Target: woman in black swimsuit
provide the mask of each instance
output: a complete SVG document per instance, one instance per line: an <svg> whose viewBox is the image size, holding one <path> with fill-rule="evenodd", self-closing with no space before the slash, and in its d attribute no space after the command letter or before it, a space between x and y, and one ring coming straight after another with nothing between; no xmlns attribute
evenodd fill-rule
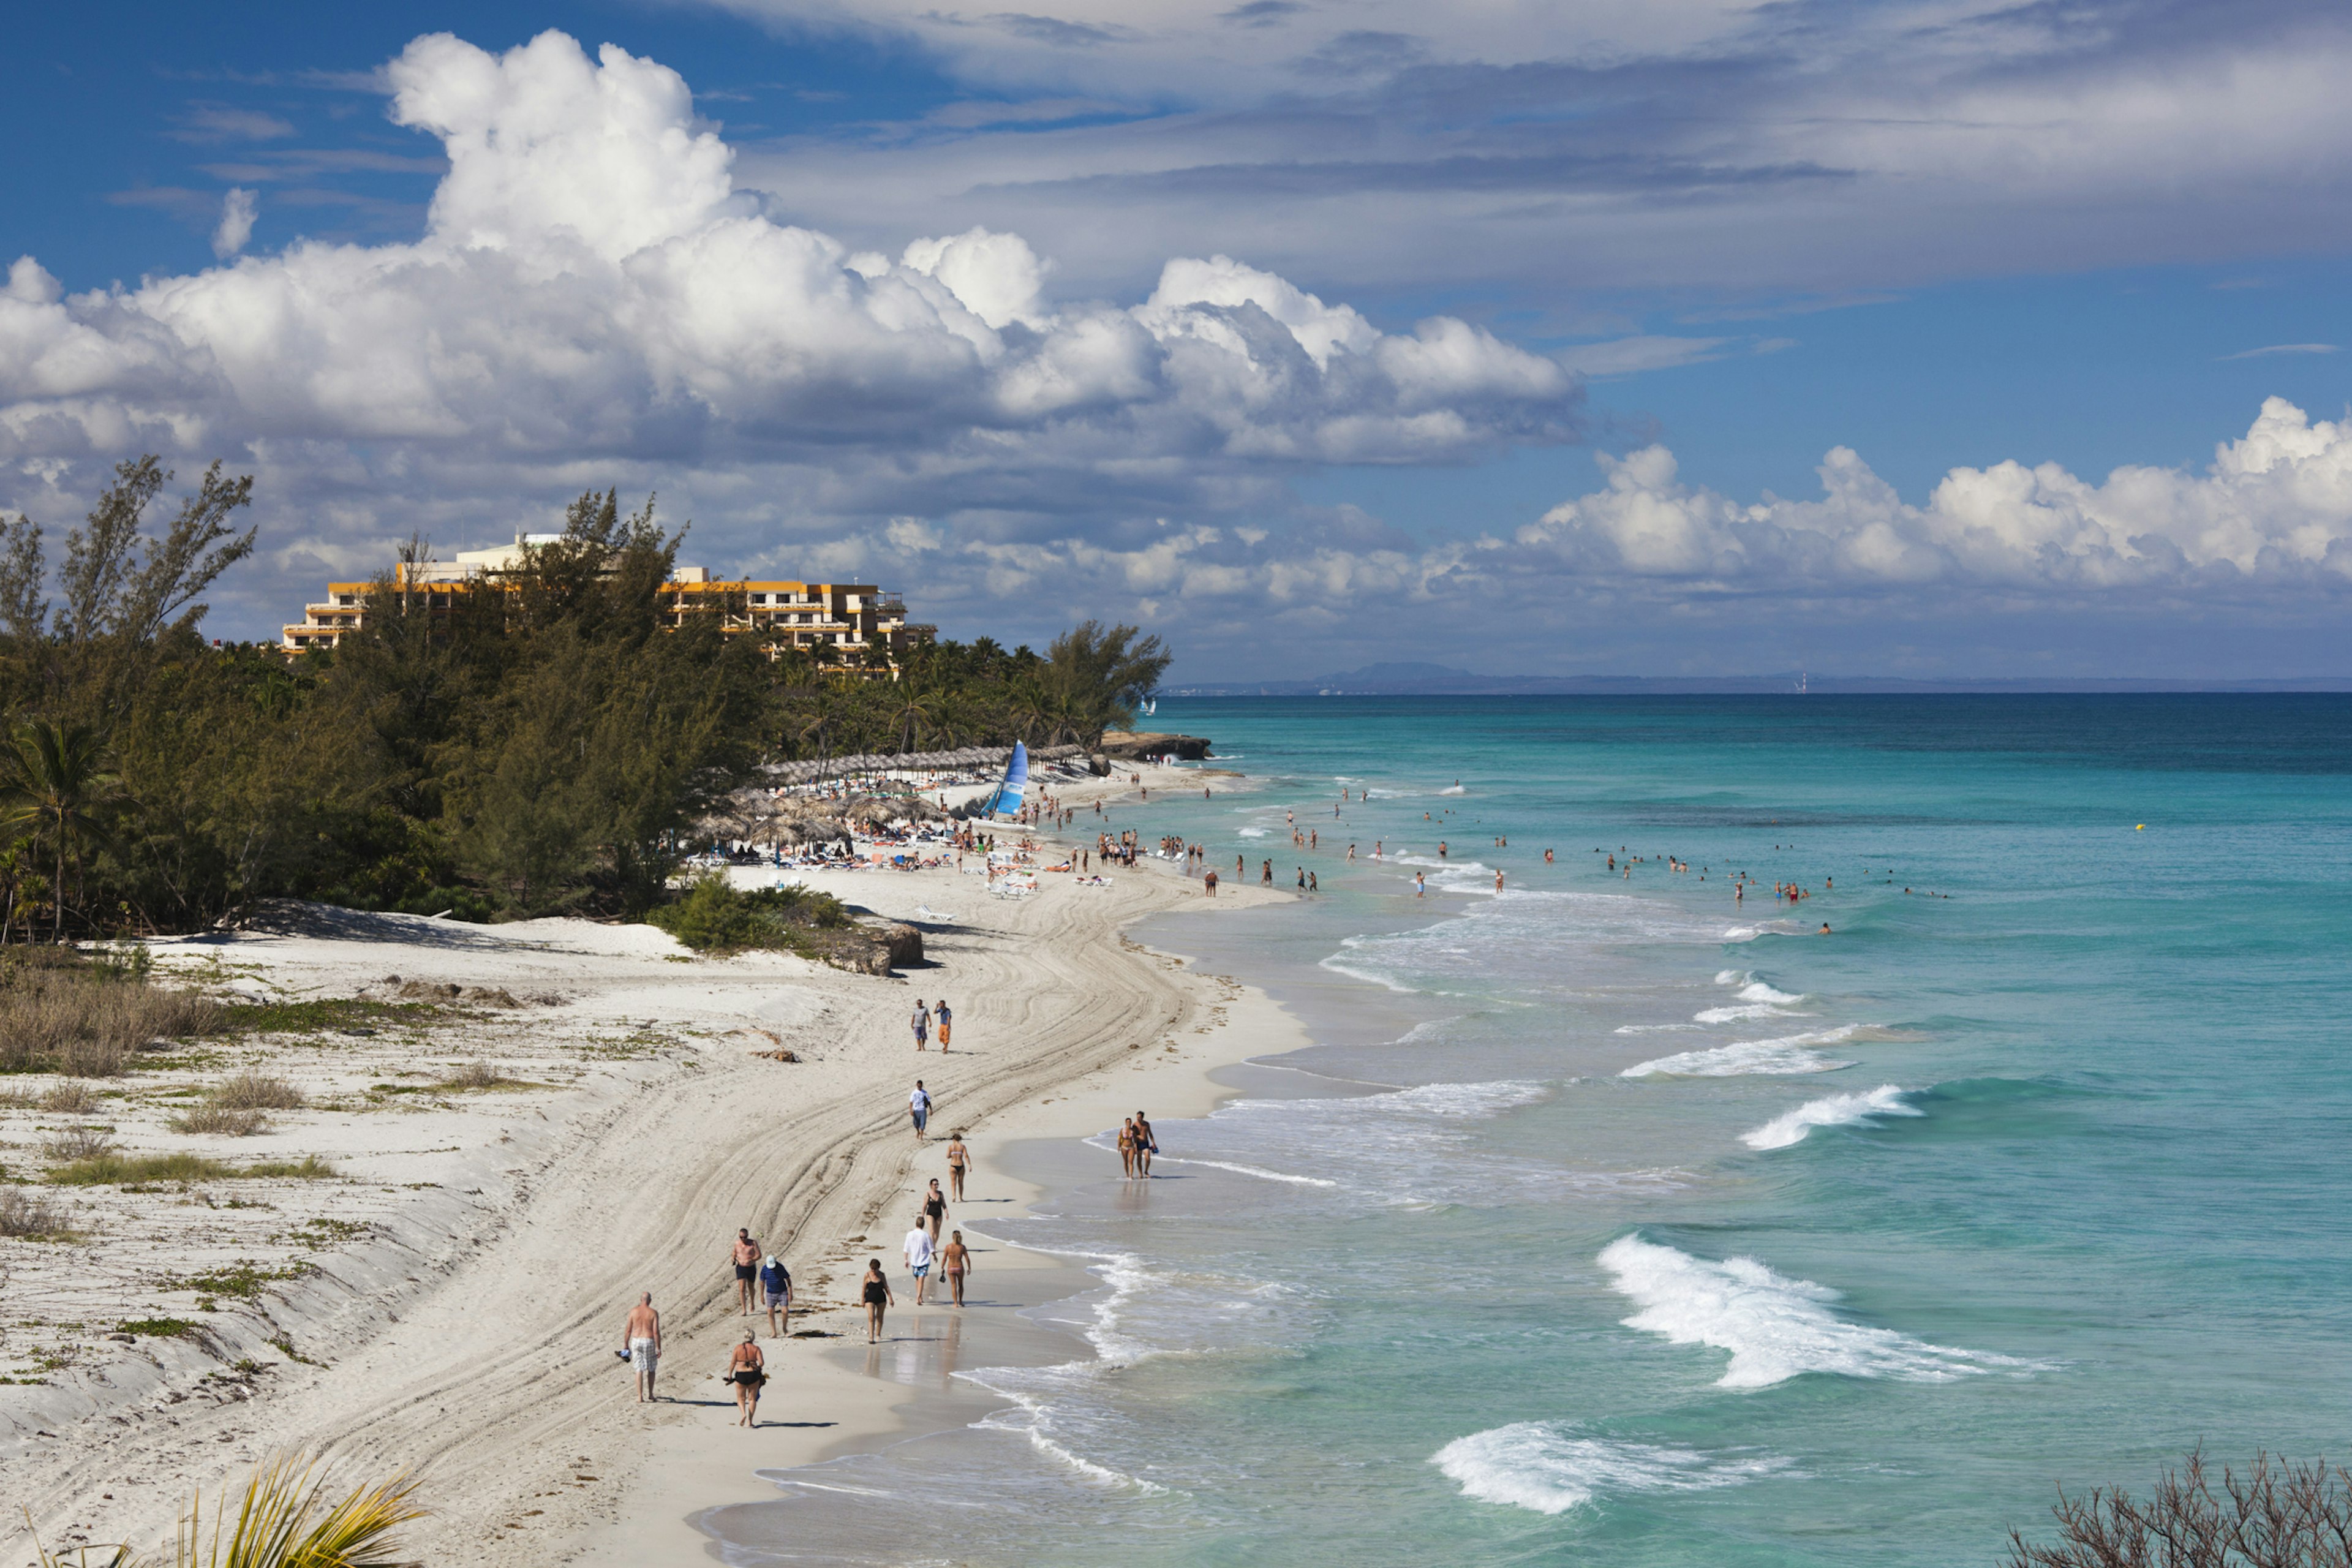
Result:
<svg viewBox="0 0 2352 1568"><path fill-rule="evenodd" d="M948 1208L947 1201L940 1190L939 1182L935 1178L930 1180L922 1210L926 1224L935 1247L940 1238Z"/></svg>
<svg viewBox="0 0 2352 1568"><path fill-rule="evenodd" d="M755 1342L755 1331L746 1328L741 1342L735 1347L731 1356L729 1378L733 1384L740 1409L739 1426L756 1427L756 1411L761 1389L766 1380L763 1357Z"/></svg>
<svg viewBox="0 0 2352 1568"><path fill-rule="evenodd" d="M866 1309L869 1324L869 1342L878 1342L887 1307L895 1305L895 1298L890 1290L878 1258L871 1258L863 1282L863 1300Z"/></svg>

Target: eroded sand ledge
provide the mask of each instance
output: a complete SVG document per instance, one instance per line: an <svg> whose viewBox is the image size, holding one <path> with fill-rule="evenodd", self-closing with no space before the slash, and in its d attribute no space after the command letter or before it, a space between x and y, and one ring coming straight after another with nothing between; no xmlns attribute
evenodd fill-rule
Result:
<svg viewBox="0 0 2352 1568"><path fill-rule="evenodd" d="M183 1500L280 1448L324 1450L356 1476L420 1468L434 1514L406 1539L415 1556L436 1564L690 1562L707 1544L685 1521L698 1508L762 1495L752 1470L802 1463L890 1427L908 1391L834 1366L815 1339L764 1344L774 1377L761 1415L791 1424L741 1432L714 1373L740 1328L724 1250L741 1224L792 1264L809 1327L863 1333L849 1301L862 1257L878 1252L902 1284L895 1247L912 1193L944 1169L939 1141L918 1146L903 1114L911 1079L923 1077L940 1101L932 1131L969 1126L984 1173L1009 1138L1094 1131L1139 1103L1166 1117L1197 1113L1213 1100L1207 1068L1304 1042L1271 1004L1126 940L1124 926L1165 909L1213 912L1286 896L1228 886L1213 905L1167 867L1148 867L1095 889L1047 875L1034 899L1001 902L953 870L811 878L882 914L916 920L919 906L958 918L925 923L929 966L890 980L844 973L775 953L688 962L660 932L562 921L467 929L395 917L336 917L318 934L247 934L160 950L163 962L250 963L283 990L345 996L392 973L563 999L436 1033L432 1059L581 1065L573 1081L403 1117L296 1113L285 1136L338 1160L375 1228L357 1247L315 1252L316 1274L268 1290L252 1314L227 1314L264 1370L224 1385L219 1351L146 1339L54 1388L0 1390L0 1469L51 1544L163 1539ZM614 1355L622 1312L639 1289L653 1289L668 1337L659 1405L637 1405ZM914 997L945 994L956 1005L955 1053L916 1055L905 1020ZM790 1066L752 1057L771 1039L802 1055ZM349 1071L322 1050L288 1073ZM276 1354L278 1334L317 1366ZM1108 781L1067 799L1124 791ZM65 1268L81 1247L51 1248Z"/></svg>

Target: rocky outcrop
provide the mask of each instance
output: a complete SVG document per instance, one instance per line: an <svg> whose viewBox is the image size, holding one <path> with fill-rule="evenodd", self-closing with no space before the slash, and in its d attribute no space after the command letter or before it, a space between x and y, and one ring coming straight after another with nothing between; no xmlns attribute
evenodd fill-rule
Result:
<svg viewBox="0 0 2352 1568"><path fill-rule="evenodd" d="M1117 761L1134 761L1145 757L1173 755L1184 761L1202 761L1209 759L1211 743L1207 739L1174 733L1105 731L1098 749L1103 756Z"/></svg>
<svg viewBox="0 0 2352 1568"><path fill-rule="evenodd" d="M853 972L880 975L923 963L922 932L911 925L866 915L848 927L810 931L810 945L826 963Z"/></svg>

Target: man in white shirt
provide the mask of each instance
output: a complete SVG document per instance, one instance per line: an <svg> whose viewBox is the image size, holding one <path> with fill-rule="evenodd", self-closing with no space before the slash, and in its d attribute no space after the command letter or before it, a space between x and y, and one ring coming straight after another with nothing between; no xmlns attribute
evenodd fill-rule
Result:
<svg viewBox="0 0 2352 1568"><path fill-rule="evenodd" d="M932 1242L922 1215L919 1215L903 1245L904 1257L916 1284L916 1305L923 1305L934 1254Z"/></svg>
<svg viewBox="0 0 2352 1568"><path fill-rule="evenodd" d="M923 1141L928 1119L931 1107L931 1100L924 1088L922 1080L918 1079L909 1098L909 1112L915 1136L919 1142Z"/></svg>

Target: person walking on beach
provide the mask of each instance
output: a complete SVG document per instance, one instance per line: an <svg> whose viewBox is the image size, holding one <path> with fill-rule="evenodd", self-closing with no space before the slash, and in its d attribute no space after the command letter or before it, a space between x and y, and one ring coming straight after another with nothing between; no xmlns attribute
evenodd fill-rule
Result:
<svg viewBox="0 0 2352 1568"><path fill-rule="evenodd" d="M915 1040L916 1047L919 1052L926 1049L930 1015L925 1004L920 998L915 1004L910 1022Z"/></svg>
<svg viewBox="0 0 2352 1568"><path fill-rule="evenodd" d="M1262 886L1273 886L1273 880L1270 858L1262 863Z"/></svg>
<svg viewBox="0 0 2352 1568"><path fill-rule="evenodd" d="M734 1347L730 1358L729 1379L733 1387L739 1407L739 1426L757 1427L756 1412L761 1389L766 1380L763 1356L756 1343L755 1331L747 1328L740 1342Z"/></svg>
<svg viewBox="0 0 2352 1568"><path fill-rule="evenodd" d="M760 1271L760 1282L773 1338L782 1338L788 1326L793 1285L788 1269L775 1256L770 1255L764 1259Z"/></svg>
<svg viewBox="0 0 2352 1568"><path fill-rule="evenodd" d="M1415 877L1416 898L1423 897L1425 893L1425 873L1417 871Z"/></svg>
<svg viewBox="0 0 2352 1568"><path fill-rule="evenodd" d="M761 1257L761 1247L749 1235L748 1229L739 1229L738 1239L731 1248L731 1258L738 1288L740 1314L748 1316L755 1308L753 1297L756 1268Z"/></svg>
<svg viewBox="0 0 2352 1568"><path fill-rule="evenodd" d="M647 1403L655 1401L655 1380L661 1346L661 1328L659 1315L651 1305L650 1292L645 1292L626 1317L624 1338L635 1373L637 1403Z"/></svg>
<svg viewBox="0 0 2352 1568"><path fill-rule="evenodd" d="M1205 897L1213 899L1216 895L1219 879L1217 871L1211 869L1205 873L1203 880Z"/></svg>
<svg viewBox="0 0 2352 1568"><path fill-rule="evenodd" d="M918 1079L909 1097L908 1107L915 1137L919 1142L923 1141L928 1119L932 1104L931 1098L925 1089L923 1080Z"/></svg>
<svg viewBox="0 0 2352 1568"><path fill-rule="evenodd" d="M952 1201L960 1204L963 1201L965 1178L971 1162L971 1152L962 1141L963 1133L959 1130L952 1133L946 1152L947 1163L950 1173L950 1188Z"/></svg>
<svg viewBox="0 0 2352 1568"><path fill-rule="evenodd" d="M902 1251L915 1282L916 1306L924 1304L929 1273L936 1252L923 1215L919 1212L903 1241Z"/></svg>
<svg viewBox="0 0 2352 1568"><path fill-rule="evenodd" d="M951 1291L953 1306L961 1309L964 1304L964 1278L974 1268L971 1253L962 1240L961 1229L950 1232L950 1239L941 1254L942 1269Z"/></svg>
<svg viewBox="0 0 2352 1568"><path fill-rule="evenodd" d="M923 1213L935 1247L941 1234L948 1207L947 1200L937 1178L929 1180L928 1190L923 1202Z"/></svg>
<svg viewBox="0 0 2352 1568"><path fill-rule="evenodd" d="M1144 1112L1139 1110L1134 1118L1137 1175L1148 1179L1150 1174L1150 1159L1158 1152L1155 1136Z"/></svg>
<svg viewBox="0 0 2352 1568"><path fill-rule="evenodd" d="M870 1259L862 1282L862 1299L866 1310L869 1327L869 1343L878 1342L887 1307L895 1305L895 1298L888 1286L878 1258Z"/></svg>
<svg viewBox="0 0 2352 1568"><path fill-rule="evenodd" d="M1498 893L1504 890L1505 873L1499 867L1495 873L1495 890Z"/></svg>
<svg viewBox="0 0 2352 1568"><path fill-rule="evenodd" d="M1116 1140L1122 1163L1123 1175L1130 1179L1135 1175L1136 1148L1134 1122L1131 1118L1124 1121Z"/></svg>

